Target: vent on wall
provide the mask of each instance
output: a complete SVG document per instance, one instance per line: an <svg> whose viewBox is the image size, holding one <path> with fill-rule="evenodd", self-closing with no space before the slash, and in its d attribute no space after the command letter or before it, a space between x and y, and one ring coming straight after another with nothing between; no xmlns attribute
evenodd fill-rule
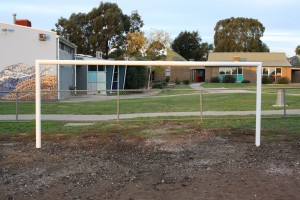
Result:
<svg viewBox="0 0 300 200"><path fill-rule="evenodd" d="M42 41L46 41L46 34L39 34L39 40Z"/></svg>

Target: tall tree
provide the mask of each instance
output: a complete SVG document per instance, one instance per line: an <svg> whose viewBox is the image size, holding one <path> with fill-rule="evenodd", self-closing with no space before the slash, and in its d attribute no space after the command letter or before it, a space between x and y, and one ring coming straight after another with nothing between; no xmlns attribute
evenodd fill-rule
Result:
<svg viewBox="0 0 300 200"><path fill-rule="evenodd" d="M296 55L300 55L300 45L298 45L295 50Z"/></svg>
<svg viewBox="0 0 300 200"><path fill-rule="evenodd" d="M55 23L56 29L59 35L69 35L70 41L76 44L78 48L76 52L84 54L95 55L95 51L101 51L104 53L104 57L107 58L112 51L112 57L120 59L125 50L125 42L126 34L133 30L136 31L143 27L143 22L137 11L132 12L131 16L122 13L122 11L117 4L108 2L106 3L101 2L98 8L95 8L86 14L82 13L75 14L74 12L69 19L64 18L60 18L56 24Z"/></svg>
<svg viewBox="0 0 300 200"><path fill-rule="evenodd" d="M73 13L68 19L61 17L56 24L55 24L58 35L64 36L68 36L70 41L76 44L77 46L77 52L84 54L91 54L90 49L89 38L91 34L91 30L88 26L86 14L82 13Z"/></svg>
<svg viewBox="0 0 300 200"><path fill-rule="evenodd" d="M120 8L114 3L108 3L110 2L105 3L101 2L99 7L94 9L88 14L89 22L91 25L93 32L90 39L90 42L92 46L92 52L95 53L98 49L104 53L104 58L108 58L109 51L117 46L122 38L122 34L124 33L123 14Z"/></svg>
<svg viewBox="0 0 300 200"><path fill-rule="evenodd" d="M211 44L205 43L201 43L202 40L197 31L190 32L186 31L183 31L175 38L171 46L173 50L185 58L186 60L190 60L203 61L207 60L207 56L210 50L213 50L213 45Z"/></svg>
<svg viewBox="0 0 300 200"><path fill-rule="evenodd" d="M129 31L132 32L140 32L142 27L143 27L144 24L142 18L141 20L141 16L139 15L137 10L136 10L132 12L130 18L129 17L130 21L130 26Z"/></svg>
<svg viewBox="0 0 300 200"><path fill-rule="evenodd" d="M269 51L269 47L261 41L261 36L262 38L265 28L257 19L247 18L231 18L225 19L218 21L214 29L215 31L214 39L215 51L218 52L262 52Z"/></svg>
<svg viewBox="0 0 300 200"><path fill-rule="evenodd" d="M214 49L214 48L213 44L210 44L206 42L205 43L201 43L200 46L200 50L199 55L200 53L200 57L199 61L207 61L209 53L213 51Z"/></svg>

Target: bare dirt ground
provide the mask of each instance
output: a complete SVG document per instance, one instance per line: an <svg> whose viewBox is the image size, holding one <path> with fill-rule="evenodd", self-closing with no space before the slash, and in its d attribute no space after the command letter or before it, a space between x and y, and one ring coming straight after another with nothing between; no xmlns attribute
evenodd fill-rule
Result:
<svg viewBox="0 0 300 200"><path fill-rule="evenodd" d="M35 149L34 139L4 140L0 141L0 199L124 199L128 200L149 199L245 199L300 199L300 146L299 141L279 142L262 142L261 146L257 148L252 141L236 140L217 136L213 131L192 127L183 127L184 134L170 133L171 127L173 131L176 124L161 125L155 130L143 130L153 135L144 137L118 132L113 132L104 137L100 137L95 134L86 134L76 138L66 138L58 136L47 139L43 144L42 149Z"/></svg>

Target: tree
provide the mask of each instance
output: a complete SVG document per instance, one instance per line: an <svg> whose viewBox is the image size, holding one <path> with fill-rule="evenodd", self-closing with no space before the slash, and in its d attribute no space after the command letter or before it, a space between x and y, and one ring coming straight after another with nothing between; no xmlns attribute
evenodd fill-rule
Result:
<svg viewBox="0 0 300 200"><path fill-rule="evenodd" d="M90 38L90 42L92 47L92 52L95 53L98 49L104 53L104 57L108 59L109 50L117 47L120 43L120 39L122 39L122 35L124 32L123 18L123 14L120 8L114 3L108 3L110 2L105 3L101 2L99 7L94 9L88 14L89 22L91 25L93 32Z"/></svg>
<svg viewBox="0 0 300 200"><path fill-rule="evenodd" d="M142 20L140 15L138 14L137 10L136 10L132 12L130 18L129 17L130 21L130 26L129 31L133 33L134 32L139 32L142 30L140 30L143 26L144 25L143 20Z"/></svg>
<svg viewBox="0 0 300 200"><path fill-rule="evenodd" d="M125 89L139 89L145 87L147 80L147 70L145 66L128 66L127 69L125 84Z"/></svg>
<svg viewBox="0 0 300 200"><path fill-rule="evenodd" d="M104 54L104 58L108 58L110 52L112 57L119 59L123 54L126 48L125 43L125 38L126 34L133 30L139 30L143 26L143 22L137 11L132 12L131 16L122 13L122 11L117 4L108 2L106 3L101 2L98 8L95 8L86 14L81 13L77 14L73 13L69 19L64 18L60 18L56 24L55 23L56 29L59 35L69 35L70 41L76 44L78 53L95 55L95 51L102 51Z"/></svg>
<svg viewBox="0 0 300 200"><path fill-rule="evenodd" d="M164 53L165 49L165 46L161 43L158 41L153 41L148 47L146 51L146 58L150 60L159 60L163 58L164 57L165 57Z"/></svg>
<svg viewBox="0 0 300 200"><path fill-rule="evenodd" d="M147 40L148 46L154 42L158 42L162 44L165 48L167 48L169 47L171 43L170 34L167 32L163 30L159 30L153 29L152 30L148 32L147 36Z"/></svg>
<svg viewBox="0 0 300 200"><path fill-rule="evenodd" d="M295 50L296 55L300 55L300 45L298 45Z"/></svg>
<svg viewBox="0 0 300 200"><path fill-rule="evenodd" d="M205 43L201 43L202 40L197 31L190 32L186 31L182 32L176 37L171 46L173 50L182 56L187 60L194 59L192 60L201 61L207 60L207 56L210 50L213 50L213 45L211 44Z"/></svg>
<svg viewBox="0 0 300 200"><path fill-rule="evenodd" d="M214 49L214 48L213 44L210 44L206 42L205 43L201 43L200 46L200 50L199 55L200 53L200 60L198 61L207 61L209 53L213 51Z"/></svg>
<svg viewBox="0 0 300 200"><path fill-rule="evenodd" d="M159 60L165 57L166 49L167 48L169 47L171 43L170 34L166 32L167 31L153 29L152 31L148 32L147 42L146 47L146 58L150 60Z"/></svg>
<svg viewBox="0 0 300 200"><path fill-rule="evenodd" d="M269 52L269 48L261 40L261 36L262 38L265 28L257 19L247 18L232 18L234 17L218 21L214 29L215 30L214 41L215 48L215 52Z"/></svg>
<svg viewBox="0 0 300 200"><path fill-rule="evenodd" d="M87 18L86 14L82 13L78 13L78 14L73 13L68 19L61 17L55 25L56 27L57 34L63 36L69 36L69 40L77 45L77 52L84 54L90 54L90 49L89 38L91 34L91 31L89 27L88 28Z"/></svg>
<svg viewBox="0 0 300 200"><path fill-rule="evenodd" d="M128 57L136 56L137 57L141 56L142 52L145 47L146 41L146 37L145 37L143 32L139 32L135 31L136 32L129 33L127 34L126 39L126 44L127 50L126 48L126 53Z"/></svg>

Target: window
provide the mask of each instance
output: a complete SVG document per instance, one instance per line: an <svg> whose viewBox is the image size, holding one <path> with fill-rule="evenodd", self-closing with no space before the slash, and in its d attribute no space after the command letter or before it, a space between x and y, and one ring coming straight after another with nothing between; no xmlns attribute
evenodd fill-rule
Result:
<svg viewBox="0 0 300 200"><path fill-rule="evenodd" d="M263 70L262 74L268 76L268 68L263 68Z"/></svg>
<svg viewBox="0 0 300 200"><path fill-rule="evenodd" d="M105 66L98 66L98 71L105 71Z"/></svg>
<svg viewBox="0 0 300 200"><path fill-rule="evenodd" d="M262 75L265 76L271 77L273 80L273 82L276 82L280 77L281 79L282 69L283 68L268 67L264 67L262 70Z"/></svg>
<svg viewBox="0 0 300 200"><path fill-rule="evenodd" d="M241 67L220 67L219 70L219 77L221 81L223 80L226 75L231 75L235 77L236 81L236 82L240 82L243 81L243 68Z"/></svg>
<svg viewBox="0 0 300 200"><path fill-rule="evenodd" d="M219 69L219 74L221 75L225 74L225 68L221 67Z"/></svg>
<svg viewBox="0 0 300 200"><path fill-rule="evenodd" d="M170 76L171 71L170 67L166 68L165 69L165 75L166 77Z"/></svg>
<svg viewBox="0 0 300 200"><path fill-rule="evenodd" d="M97 71L97 66L91 65L89 66L88 67L88 71Z"/></svg>

